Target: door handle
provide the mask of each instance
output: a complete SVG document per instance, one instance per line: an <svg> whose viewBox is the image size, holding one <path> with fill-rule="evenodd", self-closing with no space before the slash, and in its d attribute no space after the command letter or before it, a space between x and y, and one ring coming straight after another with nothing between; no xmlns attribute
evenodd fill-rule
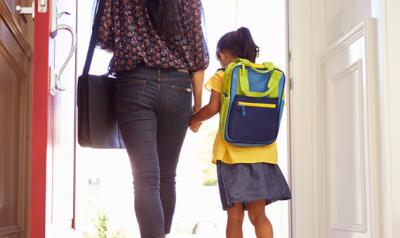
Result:
<svg viewBox="0 0 400 238"><path fill-rule="evenodd" d="M71 59L77 47L76 42L76 36L74 30L70 26L63 24L59 24L61 25L57 25L55 30L51 32L50 37L54 40L57 36L59 31L68 31L71 35L71 43L70 50L68 55L58 72L54 72L51 68L51 75L50 80L53 82L50 82L51 87L49 92L53 95L60 91L64 91L66 90L62 85L61 77L64 71Z"/></svg>

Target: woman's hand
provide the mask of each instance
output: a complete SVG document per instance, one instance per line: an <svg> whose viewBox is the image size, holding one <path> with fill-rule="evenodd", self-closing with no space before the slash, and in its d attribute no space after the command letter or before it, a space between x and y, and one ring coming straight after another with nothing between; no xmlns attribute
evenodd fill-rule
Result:
<svg viewBox="0 0 400 238"><path fill-rule="evenodd" d="M195 104L192 109L192 112L193 114L196 113L201 110L201 105Z"/></svg>

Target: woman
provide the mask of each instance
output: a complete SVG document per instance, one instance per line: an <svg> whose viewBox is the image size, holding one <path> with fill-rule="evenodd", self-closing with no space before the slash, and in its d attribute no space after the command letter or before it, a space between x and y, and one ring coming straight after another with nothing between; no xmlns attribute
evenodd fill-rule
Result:
<svg viewBox="0 0 400 238"><path fill-rule="evenodd" d="M201 26L202 20L202 6L200 0L105 0L105 7L98 36L98 44L101 48L113 51L113 57L110 63L110 72L116 75L117 79L115 93L115 106L119 125L130 159L134 180L135 202L135 210L142 238L150 238L163 237L170 232L171 225L175 207L175 181L176 169L181 148L188 126L190 116L193 111L198 111L201 107L201 99L204 70L208 67L209 57ZM194 97L194 105L192 109L192 90Z"/></svg>

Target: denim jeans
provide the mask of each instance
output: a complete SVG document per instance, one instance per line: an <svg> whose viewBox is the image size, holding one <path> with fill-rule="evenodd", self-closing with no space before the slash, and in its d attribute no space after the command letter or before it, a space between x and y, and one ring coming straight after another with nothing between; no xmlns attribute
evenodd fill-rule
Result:
<svg viewBox="0 0 400 238"><path fill-rule="evenodd" d="M187 72L153 69L138 66L135 70L118 74L115 90L115 105L119 127L130 159L134 182L135 210L142 238L164 237L170 230L176 202L175 185L176 170L180 152L187 129L191 111L192 98L191 77Z"/></svg>

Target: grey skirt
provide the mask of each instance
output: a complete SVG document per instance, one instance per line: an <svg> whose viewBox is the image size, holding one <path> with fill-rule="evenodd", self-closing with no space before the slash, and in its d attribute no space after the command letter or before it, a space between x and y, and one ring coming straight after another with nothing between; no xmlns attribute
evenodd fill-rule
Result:
<svg viewBox="0 0 400 238"><path fill-rule="evenodd" d="M236 203L243 203L246 210L247 208L247 204L255 201L264 200L266 205L279 200L286 200L291 199L291 193L288 185L278 165L265 163L243 164L228 164L218 161L217 164L217 172L220 195L222 206L224 210L232 206Z"/></svg>

